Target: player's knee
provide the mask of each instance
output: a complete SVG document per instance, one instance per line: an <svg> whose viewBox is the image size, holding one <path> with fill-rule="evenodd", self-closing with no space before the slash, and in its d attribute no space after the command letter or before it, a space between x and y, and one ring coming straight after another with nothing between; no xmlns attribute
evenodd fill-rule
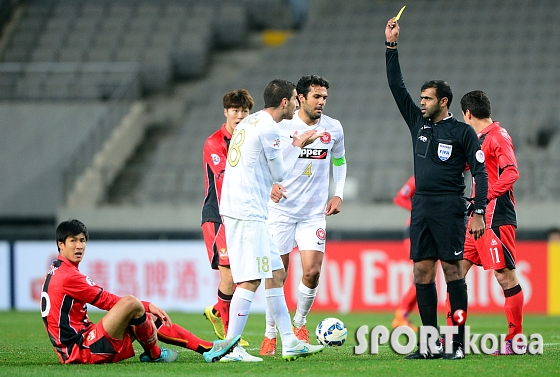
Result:
<svg viewBox="0 0 560 377"><path fill-rule="evenodd" d="M497 280L500 285L504 290L512 288L519 284L517 279L516 277L515 270L507 269L509 268L505 268L503 269L494 271L494 274Z"/></svg>
<svg viewBox="0 0 560 377"><path fill-rule="evenodd" d="M319 282L320 276L320 269L318 268L312 268L307 271L304 272L302 279L306 283L305 285L311 288L313 288L317 286Z"/></svg>
<svg viewBox="0 0 560 377"><path fill-rule="evenodd" d="M134 312L142 312L145 310L143 304L139 299L132 295L123 296L119 302L121 305L125 305L129 311Z"/></svg>

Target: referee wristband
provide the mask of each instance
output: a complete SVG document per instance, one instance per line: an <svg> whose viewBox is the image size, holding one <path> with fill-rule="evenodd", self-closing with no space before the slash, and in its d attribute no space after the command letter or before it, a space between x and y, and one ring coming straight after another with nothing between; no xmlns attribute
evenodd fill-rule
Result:
<svg viewBox="0 0 560 377"><path fill-rule="evenodd" d="M395 47L397 46L397 42L395 41L396 42L391 42L385 41L385 45L388 47Z"/></svg>

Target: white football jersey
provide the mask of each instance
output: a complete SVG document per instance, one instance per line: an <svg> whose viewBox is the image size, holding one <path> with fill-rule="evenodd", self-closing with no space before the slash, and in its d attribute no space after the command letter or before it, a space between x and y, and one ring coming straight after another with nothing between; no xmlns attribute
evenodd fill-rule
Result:
<svg viewBox="0 0 560 377"><path fill-rule="evenodd" d="M296 112L292 120L284 120L278 124L281 130L281 142L284 147L290 143L290 136L297 130L299 135L308 130L317 130L317 132L325 132L325 135L302 149L299 157L294 167L281 184L285 187L287 199L281 199L278 204L269 199L269 210L278 211L289 217L300 219L323 216L328 200L329 174L331 163L331 158L342 158L345 154L343 128L339 121L323 114L316 125L309 126L301 120Z"/></svg>
<svg viewBox="0 0 560 377"><path fill-rule="evenodd" d="M280 129L270 114L262 110L248 116L236 126L230 142L221 195L220 210L221 215L243 220L260 220L265 221L268 213L267 204L270 195L273 179L268 165L268 161L282 156Z"/></svg>

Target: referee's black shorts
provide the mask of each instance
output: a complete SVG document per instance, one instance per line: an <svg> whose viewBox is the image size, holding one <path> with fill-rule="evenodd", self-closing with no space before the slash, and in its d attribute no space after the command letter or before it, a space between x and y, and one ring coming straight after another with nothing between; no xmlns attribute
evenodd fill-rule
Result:
<svg viewBox="0 0 560 377"><path fill-rule="evenodd" d="M427 195L415 194L412 199L412 207L410 227L410 259L417 261L428 259L451 261L463 259L463 251L465 238L467 218L466 209L466 201L462 195Z"/></svg>

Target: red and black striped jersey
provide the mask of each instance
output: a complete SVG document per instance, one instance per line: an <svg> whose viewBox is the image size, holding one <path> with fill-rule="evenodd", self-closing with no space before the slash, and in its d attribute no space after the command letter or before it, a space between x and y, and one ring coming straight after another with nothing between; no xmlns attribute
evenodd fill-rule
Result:
<svg viewBox="0 0 560 377"><path fill-rule="evenodd" d="M221 128L206 139L203 149L203 160L205 176L205 197L202 206L202 223L209 222L222 223L219 210L219 206L221 198L221 193L226 163L229 144L232 136L227 130L224 123Z"/></svg>
<svg viewBox="0 0 560 377"><path fill-rule="evenodd" d="M104 310L110 310L122 297L107 292L88 277L80 272L77 266L59 254L58 259L53 262L46 276L41 295L41 313L46 331L59 358L62 363L72 362L73 358L72 354L74 347L82 347L84 340L84 333L88 331L93 324L89 321L87 307L88 303ZM146 310L150 303L144 302Z"/></svg>
<svg viewBox="0 0 560 377"><path fill-rule="evenodd" d="M481 144L481 148L484 153L486 169L488 176L488 203L486 211L486 224L487 228L503 225L517 225L514 194L514 184L519 177L519 173L512 140L506 129L502 128L498 122L494 122L481 131L478 136Z"/></svg>

